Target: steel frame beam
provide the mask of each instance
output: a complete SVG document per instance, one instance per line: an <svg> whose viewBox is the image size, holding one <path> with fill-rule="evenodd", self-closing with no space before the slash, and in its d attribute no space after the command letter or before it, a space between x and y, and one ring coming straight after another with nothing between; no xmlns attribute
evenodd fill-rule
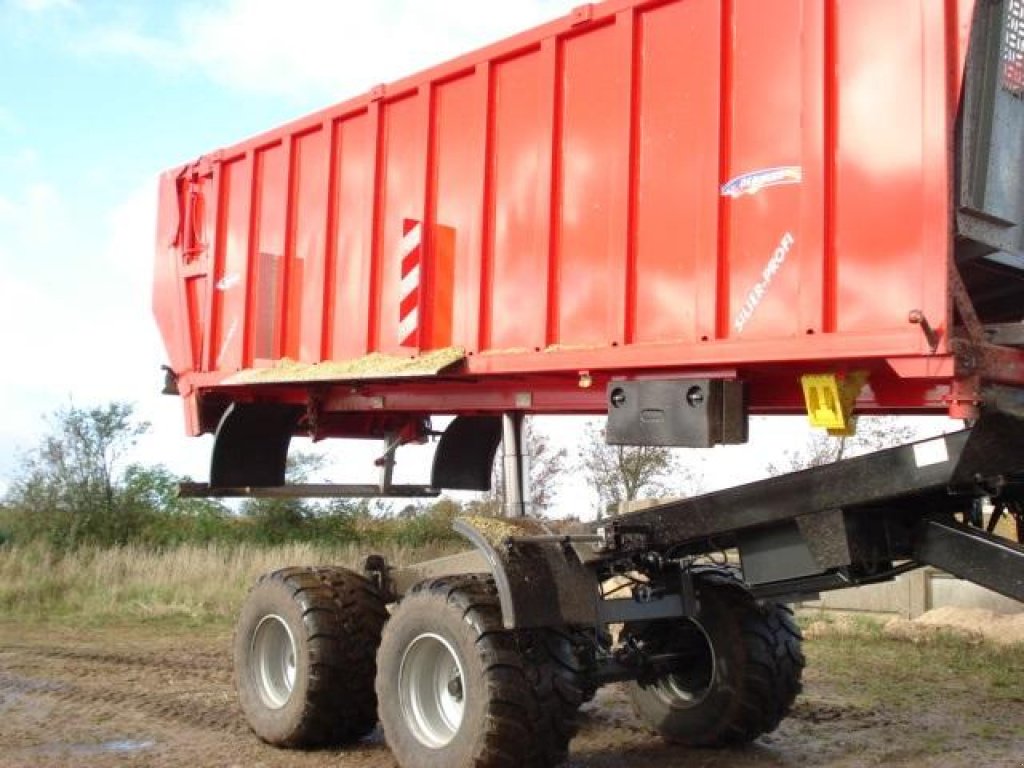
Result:
<svg viewBox="0 0 1024 768"><path fill-rule="evenodd" d="M1019 474L1024 465L1024 422L1004 413L987 413L974 428L693 498L664 504L616 517L617 526L644 531L649 549L662 552L694 545L699 551L733 545L736 533L778 523L827 510L877 509L907 513L917 517L949 512L994 488L1007 476ZM606 520L589 524L592 531L609 527Z"/></svg>
<svg viewBox="0 0 1024 768"><path fill-rule="evenodd" d="M1024 602L1024 548L1007 540L949 520L931 519L922 522L918 532L915 554L917 561L931 565L1003 595Z"/></svg>

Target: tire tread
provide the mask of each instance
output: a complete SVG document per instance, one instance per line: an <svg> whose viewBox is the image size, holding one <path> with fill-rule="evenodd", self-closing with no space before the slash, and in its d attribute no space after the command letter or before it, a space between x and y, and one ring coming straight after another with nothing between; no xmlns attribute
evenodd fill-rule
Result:
<svg viewBox="0 0 1024 768"><path fill-rule="evenodd" d="M376 650L387 615L383 598L367 579L354 571L338 567L288 567L262 575L253 591L272 583L285 589L299 608L309 656L307 686L304 706L287 726L285 735L273 738L253 727L259 737L278 746L304 748L340 745L353 742L368 734L375 727L377 703L373 683L376 672Z"/></svg>
<svg viewBox="0 0 1024 768"><path fill-rule="evenodd" d="M729 567L701 566L693 571L699 597L716 602L716 610L733 624L738 648L724 649L730 653L740 654L734 659L742 669L730 704L717 717L694 713L694 725L672 729L659 728L665 738L673 742L698 747L721 747L747 744L764 734L773 731L788 714L802 688L801 677L806 662L801 649L802 636L789 607L779 604L757 602L743 584L736 569ZM631 686L637 713L644 717L638 702L645 694L640 686Z"/></svg>
<svg viewBox="0 0 1024 768"><path fill-rule="evenodd" d="M536 643L548 630L521 632L507 630L503 624L497 590L490 575L466 574L429 579L416 585L405 595L403 602L439 598L452 608L475 635L473 642L482 664L488 693L483 732L475 742L479 746L466 764L476 768L552 768L565 760L570 739L575 732L575 711L578 706L571 692L579 687L564 682L556 685L555 681L570 675L562 669L572 669L568 662L550 654L549 643ZM386 736L388 723L384 720Z"/></svg>

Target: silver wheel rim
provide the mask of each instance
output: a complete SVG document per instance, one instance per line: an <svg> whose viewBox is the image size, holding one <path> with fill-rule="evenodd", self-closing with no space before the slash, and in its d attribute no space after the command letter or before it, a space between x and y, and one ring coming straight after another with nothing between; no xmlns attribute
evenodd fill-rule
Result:
<svg viewBox="0 0 1024 768"><path fill-rule="evenodd" d="M425 633L416 637L407 647L402 658L399 675L399 695L402 714L409 729L420 743L429 748L438 749L447 746L457 734L463 720L465 709L464 673L459 657L449 642L437 634Z"/></svg>
<svg viewBox="0 0 1024 768"><path fill-rule="evenodd" d="M684 671L667 675L659 679L652 687L653 692L672 708L683 709L694 707L701 703L709 694L713 688L716 676L717 660L713 644L700 624L691 620L691 624L699 631L693 634L704 642L704 648L698 653L694 654L694 663Z"/></svg>
<svg viewBox="0 0 1024 768"><path fill-rule="evenodd" d="M276 615L266 615L258 624L252 638L250 660L250 672L264 704L270 709L280 709L287 703L295 686L296 674L296 650L293 636L285 620Z"/></svg>

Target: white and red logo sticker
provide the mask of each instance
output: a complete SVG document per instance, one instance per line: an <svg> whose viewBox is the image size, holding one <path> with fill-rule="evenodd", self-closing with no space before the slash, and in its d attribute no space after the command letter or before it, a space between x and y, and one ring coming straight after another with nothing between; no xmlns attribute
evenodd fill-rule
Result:
<svg viewBox="0 0 1024 768"><path fill-rule="evenodd" d="M418 347L420 342L419 333L419 319L421 272L423 241L423 227L422 222L410 219L403 219L403 235L400 245L401 276L398 339L401 347Z"/></svg>
<svg viewBox="0 0 1024 768"><path fill-rule="evenodd" d="M721 195L725 197L737 198L747 195L754 195L765 188L784 185L798 184L802 182L802 168L798 166L779 166L750 172L736 177L721 186Z"/></svg>

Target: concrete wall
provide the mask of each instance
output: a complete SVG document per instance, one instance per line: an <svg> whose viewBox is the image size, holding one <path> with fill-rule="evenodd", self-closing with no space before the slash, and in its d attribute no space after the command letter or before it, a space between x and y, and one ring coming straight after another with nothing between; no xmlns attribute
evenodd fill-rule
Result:
<svg viewBox="0 0 1024 768"><path fill-rule="evenodd" d="M932 609L942 607L979 608L1007 614L1024 613L1024 604L931 568L924 568L903 575L888 583L823 593L820 600L804 602L801 607L894 614L911 620Z"/></svg>

